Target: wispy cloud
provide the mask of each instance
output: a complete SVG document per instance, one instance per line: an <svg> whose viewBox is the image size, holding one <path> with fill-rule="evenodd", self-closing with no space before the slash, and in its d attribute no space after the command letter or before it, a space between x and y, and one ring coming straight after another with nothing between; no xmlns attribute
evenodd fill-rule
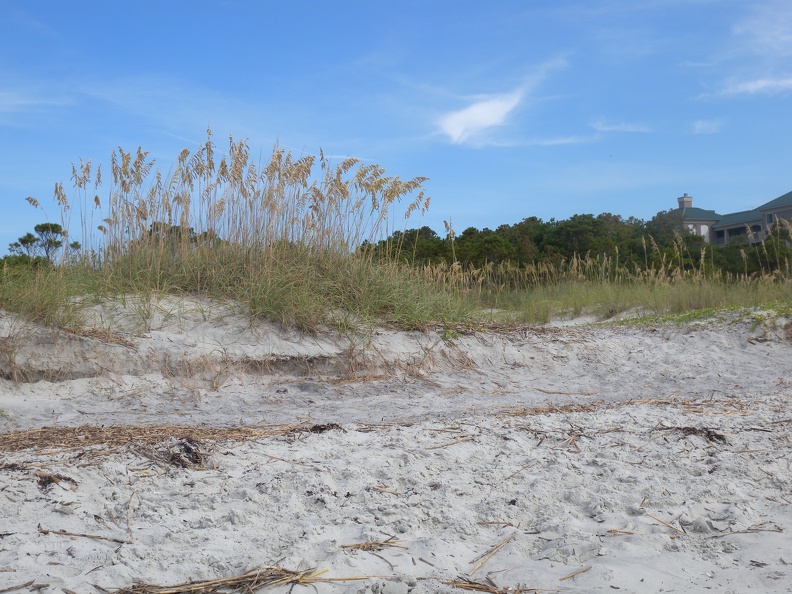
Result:
<svg viewBox="0 0 792 594"><path fill-rule="evenodd" d="M567 60L562 56L541 64L519 87L507 93L479 95L472 98L472 103L465 108L449 112L439 118L437 123L440 131L454 144L494 144L493 140L487 137L487 133L493 129L505 125L508 119L538 85L545 80L551 71L567 66Z"/></svg>
<svg viewBox="0 0 792 594"><path fill-rule="evenodd" d="M792 77L789 66L792 55L792 4L787 0L767 0L753 4L745 17L740 20L733 26L732 32L739 43L733 56L748 60L741 65L742 72L727 80L715 96L742 95L774 95L792 90Z"/></svg>
<svg viewBox="0 0 792 594"><path fill-rule="evenodd" d="M719 132L723 127L723 122L714 120L698 120L692 123L691 128L692 132L697 135L714 134Z"/></svg>
<svg viewBox="0 0 792 594"><path fill-rule="evenodd" d="M0 91L0 113L11 113L22 110L30 104L27 99L21 92Z"/></svg>
<svg viewBox="0 0 792 594"><path fill-rule="evenodd" d="M510 114L523 100L525 91L521 88L510 93L498 95L492 95L487 98L478 101L463 109L447 114L440 119L439 124L441 131L445 133L454 144L462 144L478 136L484 131L493 127L502 125Z"/></svg>
<svg viewBox="0 0 792 594"><path fill-rule="evenodd" d="M42 93L35 92L28 90L21 89L17 90L12 90L0 91L0 113L11 113L28 112L43 106L52 106L65 105L71 103L71 100L52 96L45 98Z"/></svg>
<svg viewBox="0 0 792 594"><path fill-rule="evenodd" d="M0 91L0 128L27 129L41 129L51 125L53 120L63 119L63 110L77 103L78 99L56 89L39 90L31 87L11 87Z"/></svg>
<svg viewBox="0 0 792 594"><path fill-rule="evenodd" d="M787 0L769 0L755 5L752 13L733 27L733 32L747 41L750 49L759 54L770 57L782 57L792 55L792 4Z"/></svg>
<svg viewBox="0 0 792 594"><path fill-rule="evenodd" d="M748 81L731 83L722 89L720 94L725 95L750 94L775 94L792 90L792 77L782 77L780 78L764 78Z"/></svg>
<svg viewBox="0 0 792 594"><path fill-rule="evenodd" d="M557 146L562 145L585 144L591 143L600 140L600 135L586 135L582 136L570 136L541 139L534 139L524 144L542 146Z"/></svg>
<svg viewBox="0 0 792 594"><path fill-rule="evenodd" d="M646 125L638 123L631 123L623 122L615 123L609 122L603 118L600 118L589 125L599 132L613 132L636 133L647 133L651 132L651 128Z"/></svg>
<svg viewBox="0 0 792 594"><path fill-rule="evenodd" d="M486 146L497 147L516 147L539 146L560 146L565 145L588 144L602 140L602 135L598 134L591 134L589 135L577 135L550 137L537 137L526 139L501 139L489 138L486 142Z"/></svg>

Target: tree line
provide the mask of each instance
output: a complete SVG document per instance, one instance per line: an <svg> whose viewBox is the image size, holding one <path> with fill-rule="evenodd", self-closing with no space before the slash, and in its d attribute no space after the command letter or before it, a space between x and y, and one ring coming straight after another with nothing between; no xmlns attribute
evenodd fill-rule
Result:
<svg viewBox="0 0 792 594"><path fill-rule="evenodd" d="M717 270L734 274L751 274L779 271L788 274L792 253L788 223L780 220L763 243L752 245L744 235L734 238L725 246L709 245L703 237L687 231L679 210L662 211L648 221L606 213L574 215L568 219L544 221L536 217L528 217L517 223L501 225L495 229L470 227L458 234L448 228L443 238L428 226L394 233L371 248L378 257L394 257L414 265L420 265L458 262L462 267L479 268L488 264L512 263L517 265L540 264L560 265L575 257L609 258L616 263L641 269L648 269L671 261L681 268Z"/></svg>
<svg viewBox="0 0 792 594"><path fill-rule="evenodd" d="M511 263L518 266L544 264L560 266L576 257L608 258L618 265L646 270L669 262L682 269L717 270L733 274L752 274L777 272L789 277L792 252L789 223L779 220L761 244L750 244L746 236L733 237L726 246L717 246L706 243L703 237L687 231L678 209L660 212L648 221L606 213L573 215L570 219L543 221L536 217L528 217L513 225L505 224L494 229L469 227L457 235L449 226L444 238L428 226L396 232L374 245L365 243L359 249L371 251L375 258L394 258L412 265L452 264L457 263L466 268L478 268L491 264ZM59 224L41 223L9 245L9 254L1 260L10 265L49 265L77 258L81 249L80 242L68 242L68 236ZM175 242L186 233L190 243L209 241L222 244L222 239L208 233L198 234L192 229L154 222L146 234L148 238L167 243Z"/></svg>

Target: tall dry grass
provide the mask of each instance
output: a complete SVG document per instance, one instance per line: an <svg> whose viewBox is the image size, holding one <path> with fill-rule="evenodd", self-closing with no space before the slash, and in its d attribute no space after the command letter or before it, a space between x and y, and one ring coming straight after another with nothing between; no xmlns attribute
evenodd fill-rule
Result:
<svg viewBox="0 0 792 594"><path fill-rule="evenodd" d="M61 183L55 186L55 197L67 242L79 236L82 246L80 253L63 251L57 266L27 273L27 290L40 291L38 285L48 285L53 309L64 308L77 290L92 290L95 294L114 295L135 292L185 292L246 303L251 314L309 329L323 323L380 322L419 327L429 319L461 316L465 304L454 295L436 293L402 267L374 262L369 251L358 246L375 243L414 215L423 214L429 205L421 177L405 180L387 174L382 167L350 158L334 163L323 155L298 157L276 146L266 164L253 161L247 142L229 139L228 155L218 155L210 130L206 141L195 153L183 149L169 174L163 174L142 148L133 153L120 148L111 155L109 181L90 160L73 166L73 190L69 196Z"/></svg>
<svg viewBox="0 0 792 594"><path fill-rule="evenodd" d="M216 162L216 149L210 133L206 143L193 153L186 149L181 152L171 173L164 177L141 148L134 155L119 149L112 154L111 165L112 181L109 198L105 202L95 193L102 184L101 170L93 172L90 160L73 169L73 181L78 194L83 238L87 239L84 253L102 257L103 263L112 266L131 255L142 256L156 268L177 251L183 260L196 249L221 243L236 261L246 262L253 270L267 261L260 256L272 254L282 242L302 246L316 252L348 252L365 241L373 241L391 232L393 224L429 207L429 201L421 187L426 178L416 178L406 181L390 176L379 166L348 158L334 165L323 155L294 158L291 153L276 147L267 163L257 165L251 158L247 143L229 138L229 153ZM68 229L70 206L63 190L56 188L56 198L60 206L64 227ZM99 242L87 225L96 219L101 219ZM411 199L402 213L397 209L408 195ZM318 180L314 175L317 164L320 170ZM88 188L93 188L94 196L89 198Z"/></svg>
<svg viewBox="0 0 792 594"><path fill-rule="evenodd" d="M695 260L687 253L682 237L678 237L671 254L662 251L650 237L646 245L645 266L619 263L619 257L584 255L552 262L535 263L520 266L512 263L489 264L479 268L465 268L457 263L450 265L444 263L420 267L418 271L426 283L465 297L479 309L496 310L495 317L530 323L545 323L553 318L573 317L586 313L607 320L631 309L636 315L655 316L708 308L741 306L752 307L775 302L792 303L792 287L789 261L771 272L738 275L725 273L715 268L709 260L706 246ZM691 267L690 261L697 261L698 265Z"/></svg>

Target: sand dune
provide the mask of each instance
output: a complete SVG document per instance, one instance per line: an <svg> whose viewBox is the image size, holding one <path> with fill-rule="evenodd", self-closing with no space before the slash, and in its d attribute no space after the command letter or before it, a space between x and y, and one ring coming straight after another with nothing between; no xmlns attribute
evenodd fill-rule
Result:
<svg viewBox="0 0 792 594"><path fill-rule="evenodd" d="M443 328L425 332L375 331L343 336L328 331L308 336L263 323L250 324L243 313L207 302L167 300L143 304L129 301L93 307L83 330L60 332L30 326L7 314L1 320L0 397L0 590L28 583L18 591L89 592L127 588L138 582L165 585L238 576L259 565L323 571L316 579L361 577L351 581L314 581L308 588L321 593L389 594L474 591L665 592L792 592L792 442L792 344L787 320L766 315L759 324L723 319L682 326L533 328L496 332ZM286 593L287 585L262 590Z"/></svg>

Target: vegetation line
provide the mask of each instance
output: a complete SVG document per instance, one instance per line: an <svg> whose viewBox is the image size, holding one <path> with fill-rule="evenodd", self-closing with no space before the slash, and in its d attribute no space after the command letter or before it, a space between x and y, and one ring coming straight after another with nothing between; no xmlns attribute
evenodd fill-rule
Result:
<svg viewBox="0 0 792 594"><path fill-rule="evenodd" d="M60 327L79 326L81 307L92 298L120 298L135 292L144 304L155 293L192 294L244 304L252 318L264 318L310 331L327 324L343 332L356 332L362 325L385 324L408 328L486 318L496 321L543 322L552 316L592 311L604 318L634 307L655 314L717 306L749 305L790 299L789 224L781 220L765 243L755 246L730 244L718 252L690 234L682 234L670 213L661 213L648 223L609 215L577 215L566 221L543 222L533 218L494 231L469 229L457 237L449 223L442 239L427 227L401 231L395 226L425 213L429 206L421 177L405 181L387 174L382 167L349 158L335 163L321 154L297 158L276 146L268 162L260 166L251 159L247 143L230 138L227 155L219 155L209 130L206 142L194 152L182 150L170 175L162 175L145 151L113 151L107 189L101 168L83 160L73 168L71 196L57 183L54 197L60 221L42 223L10 245L0 269L0 309L22 313L29 319ZM42 208L38 199L28 198L33 207Z"/></svg>

